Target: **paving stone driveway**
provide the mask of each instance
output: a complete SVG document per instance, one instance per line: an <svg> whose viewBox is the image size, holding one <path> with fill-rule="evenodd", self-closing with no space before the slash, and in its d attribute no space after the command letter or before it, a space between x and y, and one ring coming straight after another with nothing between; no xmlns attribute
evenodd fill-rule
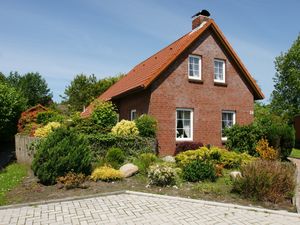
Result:
<svg viewBox="0 0 300 225"><path fill-rule="evenodd" d="M82 225L87 224L149 224L300 224L300 216L296 214L278 211L274 211L240 206L235 205L188 199L125 191L121 193L103 196L97 196L74 200L68 200L43 204L10 208L0 208L0 224L4 225L8 224L12 225L17 224L40 224L44 225L49 224L59 224L63 225L74 224L78 224Z"/></svg>

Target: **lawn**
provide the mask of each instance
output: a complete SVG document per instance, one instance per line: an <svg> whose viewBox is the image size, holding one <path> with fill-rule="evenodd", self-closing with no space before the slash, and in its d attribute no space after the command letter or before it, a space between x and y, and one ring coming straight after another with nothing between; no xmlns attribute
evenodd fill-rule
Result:
<svg viewBox="0 0 300 225"><path fill-rule="evenodd" d="M294 148L291 153L290 156L290 157L295 158L300 158L300 149L296 149Z"/></svg>
<svg viewBox="0 0 300 225"><path fill-rule="evenodd" d="M6 204L6 195L9 191L13 189L20 184L23 179L27 174L27 168L26 166L15 163L8 166L0 172L0 205L2 205Z"/></svg>

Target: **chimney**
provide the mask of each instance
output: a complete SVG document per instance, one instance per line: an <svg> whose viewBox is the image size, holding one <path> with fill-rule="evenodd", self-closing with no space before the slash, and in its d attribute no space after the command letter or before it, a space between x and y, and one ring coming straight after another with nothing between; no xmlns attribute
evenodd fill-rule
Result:
<svg viewBox="0 0 300 225"><path fill-rule="evenodd" d="M210 18L209 19L210 13L206 10L202 10L202 11L197 13L193 16L192 17L193 21L192 19L192 30L196 29L197 28L204 22L208 21Z"/></svg>

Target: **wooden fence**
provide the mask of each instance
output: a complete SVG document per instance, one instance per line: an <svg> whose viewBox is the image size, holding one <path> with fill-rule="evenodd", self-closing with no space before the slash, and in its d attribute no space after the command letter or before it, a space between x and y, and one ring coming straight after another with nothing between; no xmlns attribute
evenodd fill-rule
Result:
<svg viewBox="0 0 300 225"><path fill-rule="evenodd" d="M32 144L35 141L39 139L35 137L31 137L24 135L18 134L16 135L15 136L15 150L16 154L17 162L20 163L31 165L33 159L34 151Z"/></svg>

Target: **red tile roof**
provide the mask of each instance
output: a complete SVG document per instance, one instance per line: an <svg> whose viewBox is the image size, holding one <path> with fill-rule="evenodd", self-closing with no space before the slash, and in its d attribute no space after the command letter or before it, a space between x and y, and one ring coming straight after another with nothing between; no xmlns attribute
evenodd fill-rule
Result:
<svg viewBox="0 0 300 225"><path fill-rule="evenodd" d="M203 26L188 33L182 37L160 51L150 57L136 66L124 77L112 86L106 91L98 97L98 99L106 101L121 95L137 89L146 89L161 73L167 69L169 65L175 61L177 57L193 43L199 37L203 34L204 31L210 27L212 28L231 55L234 60L242 71L253 90L254 95L256 99L263 99L264 96L260 89L232 48L221 31L216 24L213 19L209 19ZM82 114L82 116L87 116L91 113L92 109L92 105L89 105L86 109Z"/></svg>

